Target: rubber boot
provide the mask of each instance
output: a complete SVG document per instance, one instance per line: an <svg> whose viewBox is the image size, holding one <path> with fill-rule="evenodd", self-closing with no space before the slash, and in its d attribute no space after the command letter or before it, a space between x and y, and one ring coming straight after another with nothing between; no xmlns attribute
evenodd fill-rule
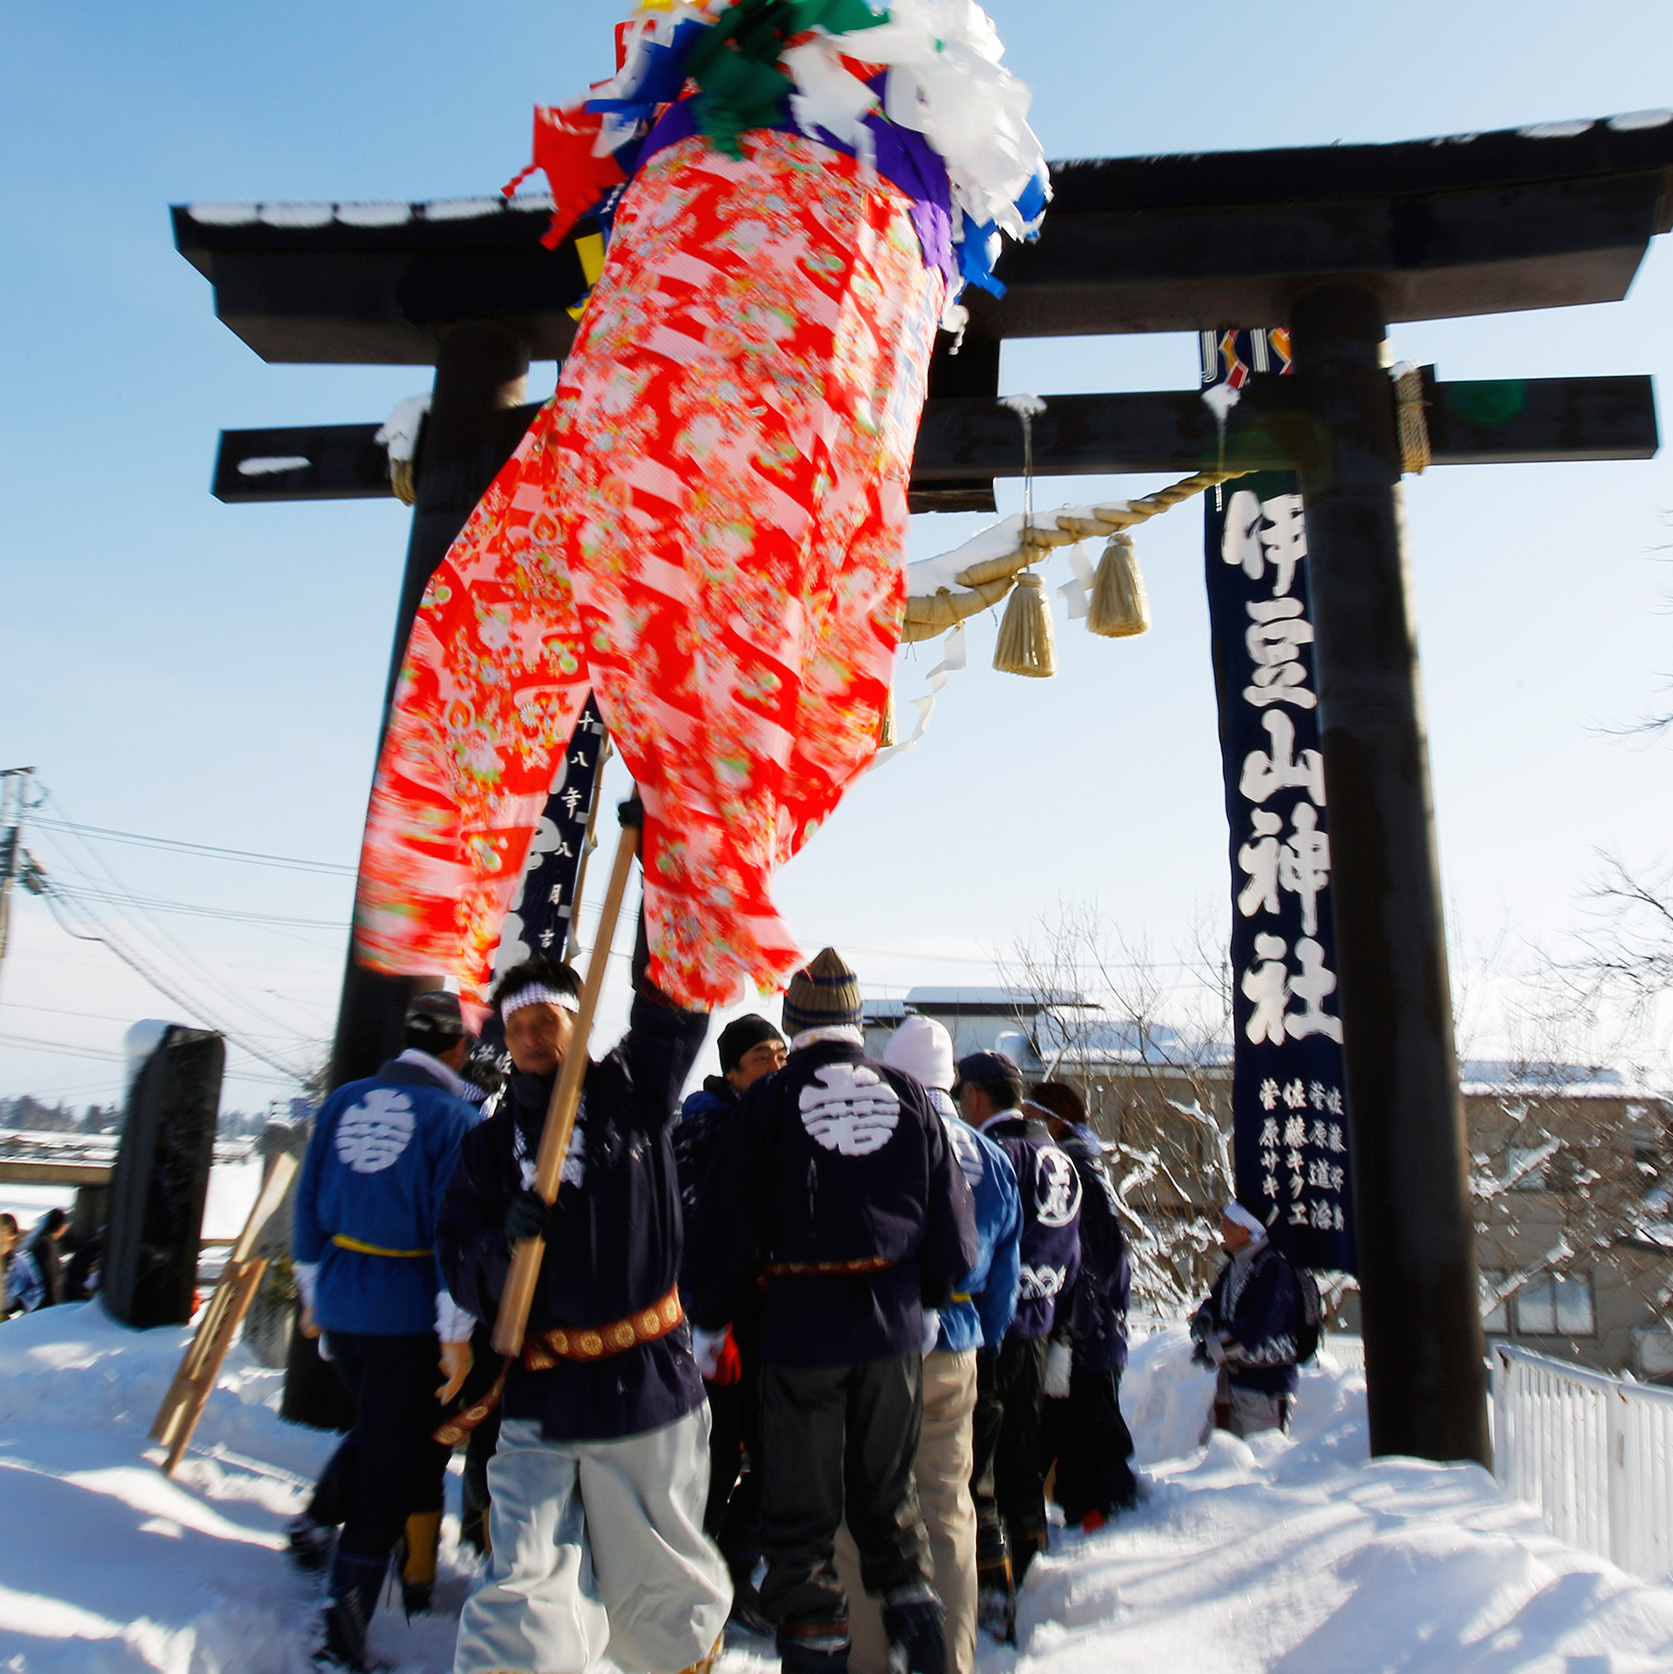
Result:
<svg viewBox="0 0 1673 1674"><path fill-rule="evenodd" d="M409 1621L415 1615L427 1614L430 1608L438 1564L441 1512L433 1511L409 1515L390 1562L399 1580L404 1610Z"/></svg>
<svg viewBox="0 0 1673 1674"><path fill-rule="evenodd" d="M330 1565L337 1540L337 1529L318 1523L305 1512L291 1519L286 1526L287 1549L290 1557L300 1570L310 1573L319 1572Z"/></svg>
<svg viewBox="0 0 1673 1674"><path fill-rule="evenodd" d="M325 1642L317 1660L324 1667L364 1671L368 1669L367 1648L369 1626L387 1568L387 1559L358 1556L338 1550L332 1567L331 1594L324 1611Z"/></svg>
<svg viewBox="0 0 1673 1674"><path fill-rule="evenodd" d="M1001 1644L1013 1644L1015 1639L1015 1593L1010 1561L1003 1534L999 1528L979 1526L977 1532L977 1625Z"/></svg>
<svg viewBox="0 0 1673 1674"><path fill-rule="evenodd" d="M926 1584L894 1591L885 1598L882 1617L888 1644L890 1674L946 1674L945 1608Z"/></svg>
<svg viewBox="0 0 1673 1674"><path fill-rule="evenodd" d="M851 1644L847 1621L823 1620L781 1623L776 1632L776 1648L781 1660L781 1674L847 1674Z"/></svg>
<svg viewBox="0 0 1673 1674"><path fill-rule="evenodd" d="M1006 1533L1014 1588L1021 1589L1033 1560L1047 1548L1048 1531L1043 1510L1038 1517L1032 1515L1007 1522Z"/></svg>
<svg viewBox="0 0 1673 1674"><path fill-rule="evenodd" d="M757 1560L757 1554L723 1550L733 1587L733 1599L726 1626L741 1635L770 1640L774 1635L774 1627L761 1608L760 1596L753 1579Z"/></svg>

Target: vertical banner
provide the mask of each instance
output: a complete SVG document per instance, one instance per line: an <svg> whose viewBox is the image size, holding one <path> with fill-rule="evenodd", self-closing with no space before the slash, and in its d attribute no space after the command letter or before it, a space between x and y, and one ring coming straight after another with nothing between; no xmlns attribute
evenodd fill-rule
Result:
<svg viewBox="0 0 1673 1674"><path fill-rule="evenodd" d="M574 915L593 808L599 793L608 749L604 726L593 696L590 692L556 771L548 802L534 834L519 884L505 918L492 969L495 980L514 965L536 956L566 959L573 950ZM511 1067L499 1018L490 1012L472 1049L466 1078L492 1088Z"/></svg>
<svg viewBox="0 0 1673 1674"><path fill-rule="evenodd" d="M496 977L515 964L536 956L565 959L570 953L575 903L593 806L599 790L606 751L605 731L594 696L589 693L554 779L546 808L532 839L523 874L504 922L493 968Z"/></svg>
<svg viewBox="0 0 1673 1674"><path fill-rule="evenodd" d="M1205 562L1228 820L1233 898L1231 946L1234 1034L1234 1149L1239 1197L1268 1220L1274 1244L1303 1266L1352 1272L1355 1266L1349 1153L1330 885L1330 853L1307 581L1305 524L1298 477L1292 472L1263 472L1236 480L1206 497ZM1287 332L1243 330L1202 333L1202 384L1240 390L1251 376L1289 372Z"/></svg>

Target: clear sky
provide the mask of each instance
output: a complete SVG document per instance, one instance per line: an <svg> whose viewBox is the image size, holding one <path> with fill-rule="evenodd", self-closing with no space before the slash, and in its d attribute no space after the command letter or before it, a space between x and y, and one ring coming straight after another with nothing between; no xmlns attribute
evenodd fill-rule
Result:
<svg viewBox="0 0 1673 1674"><path fill-rule="evenodd" d="M351 866L363 812L409 515L395 502L226 508L207 493L219 428L377 419L428 381L423 369L266 366L213 319L209 286L172 248L167 206L195 200L421 199L491 193L526 160L531 105L572 95L607 70L614 5L566 0L125 4L3 0L0 25L0 766L35 765L56 799L36 817ZM1059 619L1059 677L1035 683L993 673L986 618L921 747L867 779L783 879L779 898L810 952L828 939L847 949L869 991L995 979L994 961L1059 901L1097 901L1109 924L1167 961L1195 919L1224 917L1226 858L1196 507L1153 524L1139 540L1157 627L1142 641L1100 642ZM1501 967L1562 945L1580 923L1599 847L1647 864L1666 849L1672 808L1666 748L1623 745L1606 730L1647 710L1672 666L1673 468L1653 463L1438 469L1406 486L1444 880L1465 973L1495 944ZM1663 0L1602 0L1589 6L1474 0L1144 7L1070 0L993 0L1012 66L1036 88L1035 123L1053 158L1403 139L1669 106L1673 16ZM343 952L350 879L73 838L39 825L28 844L64 880L238 918L100 905L127 938L283 1063L302 1063L329 1033ZM74 941L24 897L0 981L0 1094L115 1098L121 1030L136 1016L182 1016L97 944ZM1661 242L1623 305L1395 328L1394 351L1456 378L1669 371L1673 254ZM1041 393L1192 386L1197 352L1188 337L1014 343L1005 352L1004 387ZM235 1051L227 1102L249 1108L289 1092L282 1076ZM916 518L911 555L929 556L967 537L980 519ZM1154 480L1040 484L1041 506L1145 490ZM904 654L898 690L910 699L939 652Z"/></svg>

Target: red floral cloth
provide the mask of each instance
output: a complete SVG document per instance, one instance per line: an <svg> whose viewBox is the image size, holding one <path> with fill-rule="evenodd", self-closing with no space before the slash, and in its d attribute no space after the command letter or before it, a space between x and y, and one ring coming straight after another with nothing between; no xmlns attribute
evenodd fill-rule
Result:
<svg viewBox="0 0 1673 1674"><path fill-rule="evenodd" d="M646 803L644 871L652 979L677 1002L708 1007L732 1001L745 978L766 992L801 961L770 896L772 871L805 842L874 753L903 609L907 484L944 280L926 266L901 192L849 159L801 136L763 131L746 135L743 160L726 158L697 137L656 156L623 196L607 261L556 391L432 578L413 630L374 787L355 915L358 956L385 972L455 971L467 996L479 996L555 765L589 685Z"/></svg>

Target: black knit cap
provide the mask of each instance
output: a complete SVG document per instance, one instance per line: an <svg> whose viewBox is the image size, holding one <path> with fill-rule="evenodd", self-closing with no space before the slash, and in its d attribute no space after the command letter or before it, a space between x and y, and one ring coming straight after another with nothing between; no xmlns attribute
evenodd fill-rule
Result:
<svg viewBox="0 0 1673 1674"><path fill-rule="evenodd" d="M437 1039L455 1040L467 1032L458 995L440 990L433 990L416 995L408 1004L405 1015L405 1026L409 1032L427 1033Z"/></svg>
<svg viewBox="0 0 1673 1674"><path fill-rule="evenodd" d="M834 949L827 947L791 979L783 1006L783 1025L785 1034L791 1037L816 1028L847 1026L858 1028L862 1025L862 1003L856 975Z"/></svg>
<svg viewBox="0 0 1673 1674"><path fill-rule="evenodd" d="M764 1017L756 1014L747 1014L735 1019L722 1030L718 1038L720 1068L723 1076L736 1068L745 1054L762 1042L784 1040L780 1031Z"/></svg>

